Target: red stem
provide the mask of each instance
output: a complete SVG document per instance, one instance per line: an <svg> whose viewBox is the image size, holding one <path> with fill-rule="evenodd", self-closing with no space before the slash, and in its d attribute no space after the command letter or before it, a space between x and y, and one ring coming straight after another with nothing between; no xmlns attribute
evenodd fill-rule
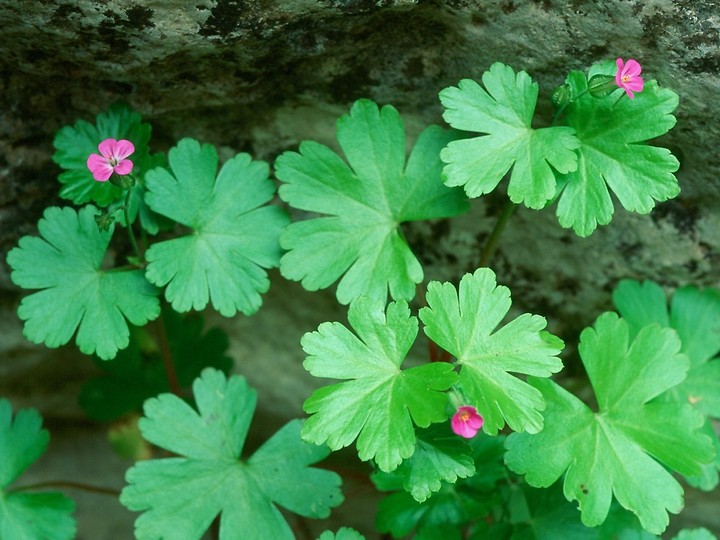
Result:
<svg viewBox="0 0 720 540"><path fill-rule="evenodd" d="M167 337L167 333L162 312L155 322L161 355L163 362L170 391L174 394L181 397L182 393L181 387L178 380L176 371L169 342Z"/></svg>
<svg viewBox="0 0 720 540"><path fill-rule="evenodd" d="M20 486L8 490L8 493L13 492L18 492L37 489L58 488L67 488L108 495L119 497L120 491L114 489L90 485L79 482L69 481L48 481L46 482L42 482Z"/></svg>

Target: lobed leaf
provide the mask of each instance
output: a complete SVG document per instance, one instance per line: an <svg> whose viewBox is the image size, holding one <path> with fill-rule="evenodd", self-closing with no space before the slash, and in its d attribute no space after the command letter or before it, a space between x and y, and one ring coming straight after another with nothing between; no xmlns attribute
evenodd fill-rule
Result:
<svg viewBox="0 0 720 540"><path fill-rule="evenodd" d="M453 433L447 423L432 426L417 433L416 448L412 455L400 465L396 471L403 479L403 487L417 501L421 503L430 497L433 493L440 490L443 482L454 483L460 478L466 478L475 474L475 467L471 452L471 448L467 442Z"/></svg>
<svg viewBox="0 0 720 540"><path fill-rule="evenodd" d="M544 430L536 434L512 434L507 441L506 464L514 471L525 476L526 482L535 487L548 487L565 473L564 488L565 498L579 501L583 524L597 527L607 517L613 495L623 507L637 515L644 529L659 535L668 524L667 510L676 514L683 507L682 488L665 467L686 474L698 474L701 464L711 460L714 453L710 439L698 431L702 424L702 417L687 404L650 402L656 397L683 380L688 368L688 360L680 351L680 342L675 332L655 325L645 326L630 343L628 324L613 313L605 313L598 318L594 328L586 328L581 335L579 351L597 397L599 411L595 414L580 400L550 380L532 378L528 381L540 391L547 402Z"/></svg>
<svg viewBox="0 0 720 540"><path fill-rule="evenodd" d="M538 94L538 87L524 70L516 74L509 66L496 62L482 76L483 87L473 80L463 79L457 87L449 87L440 92L440 99L445 109L444 118L453 128L484 134L478 137L450 142L439 156L446 164L443 172L448 186L463 186L469 197L478 197L494 190L505 174L512 168L507 193L512 201L536 209L543 208L556 192L555 170L563 174L577 170L577 156L575 151L580 145L571 127L554 127L533 129L531 125Z"/></svg>
<svg viewBox="0 0 720 540"><path fill-rule="evenodd" d="M709 288L682 287L675 291L668 311L664 290L657 284L650 281L641 283L629 280L622 280L613 293L613 300L622 316L627 320L632 334L637 334L647 323L656 322L664 327L676 329L681 341L681 350L690 359L690 367L684 380L666 392L660 399L681 404L689 404L707 417L705 433L710 436L716 449L720 449L720 439L710 426L711 418L720 418L720 360L717 356L720 351L720 290ZM702 489L711 490L718 484L718 471L720 467L720 456L717 451L715 461L703 465L700 473L686 478L691 484Z"/></svg>
<svg viewBox="0 0 720 540"><path fill-rule="evenodd" d="M46 451L49 440L49 433L41 427L42 420L36 409L22 409L13 417L11 405L4 399L0 399L0 481L0 539L34 540L40 538L50 538L60 540L69 540L75 537L76 523L71 515L75 508L74 502L59 492L50 492L36 493L6 489Z"/></svg>
<svg viewBox="0 0 720 540"><path fill-rule="evenodd" d="M602 100L586 94L578 98L567 108L566 121L573 128L580 143L577 169L566 174L560 181L560 195L557 211L559 222L564 227L572 228L580 236L587 237L599 226L610 223L614 209L610 194L611 190L626 210L641 213L649 213L655 204L677 196L680 190L674 174L680 164L669 150L644 144L648 140L661 136L674 126L676 120L672 113L678 105L678 96L670 90L660 88L655 81L648 81L632 101L619 90ZM574 96L587 90L587 78L583 72L572 71L566 81L572 88ZM615 75L615 65L593 66L589 75L600 73Z"/></svg>
<svg viewBox="0 0 720 540"><path fill-rule="evenodd" d="M499 329L497 327L507 314L511 304L509 290L503 286L497 286L494 272L486 267L462 277L458 290L450 283L431 282L428 286L427 300L428 306L420 309L420 317L425 325L425 332L434 342L457 358L461 366L460 382L466 396L484 419L483 431L494 436L506 423L514 430L536 433L542 429L543 421L541 412L545 406L539 391L510 373L517 373L546 377L561 370L562 364L557 356L564 346L561 340L544 331L546 320L540 316L524 314Z"/></svg>
<svg viewBox="0 0 720 540"><path fill-rule="evenodd" d="M128 322L140 326L157 317L160 312L157 289L146 280L142 270L103 269L102 265L114 227L105 232L98 229L94 217L98 209L87 205L78 212L70 208L48 207L38 225L40 237L26 236L21 238L18 246L8 253L7 261L13 270L11 278L16 285L26 289L41 289L22 299L17 315L24 321L24 335L33 343L42 343L51 348L66 344L77 330L76 343L84 354L96 354L104 360L113 358L119 349L127 348L129 341Z"/></svg>
<svg viewBox="0 0 720 540"><path fill-rule="evenodd" d="M180 456L136 463L126 474L128 484L121 493L121 503L132 510L145 512L136 520L136 535L139 539L174 538L179 540L199 538L219 513L221 540L235 539L240 531L249 538L293 539L294 535L276 505L307 517L328 517L331 507L341 504L340 479L334 472L307 467L329 454L326 448L305 444L300 439L301 422L295 420L287 424L245 461L240 458L256 403L256 394L240 376L227 377L219 371L207 367L193 385L197 411L175 395L165 394L147 401L140 429L148 441Z"/></svg>
<svg viewBox="0 0 720 540"><path fill-rule="evenodd" d="M370 100L358 100L349 113L338 120L337 137L348 163L325 145L306 141L300 145L299 152L286 152L276 159L276 176L285 183L279 189L280 197L294 208L322 215L291 224L281 236L281 245L289 251L282 258L280 268L284 277L300 282L308 290L327 288L338 280L337 300L346 305L362 295L387 301L388 292L393 299L409 300L413 298L416 284L423 280L423 269L402 236L399 225L404 222L454 216L466 211L469 207L461 192L444 187L440 178L442 165L439 158L440 149L457 136L436 126L429 127L420 134L409 157L405 163L405 135L402 121L397 111L389 105L380 109Z"/></svg>
<svg viewBox="0 0 720 540"><path fill-rule="evenodd" d="M136 150L130 157L133 164L133 175L140 182L133 188L129 210L132 222L139 214L142 227L153 235L164 225L163 220L149 209L143 201L145 173L155 167L165 166L165 158L160 154L150 154L148 146L151 134L151 126L147 123L142 122L141 116L124 104L115 103L105 112L98 114L95 126L81 119L72 126L65 126L58 131L53 142L56 151L52 158L64 171L59 176L59 180L63 186L59 195L79 205L90 202L105 207L123 197L123 191L109 182L96 182L87 166L87 159L92 154L98 154L98 144L108 138L131 140Z"/></svg>
<svg viewBox="0 0 720 540"><path fill-rule="evenodd" d="M252 160L248 154L239 154L225 163L217 175L218 158L216 150L210 145L203 145L192 139L182 139L169 153L170 170L154 169L148 173L146 201L154 211L192 229L189 235L153 244L146 253L148 280L159 286L168 285L164 295L176 311L203 310L209 302L223 315L229 317L240 311L247 315L255 313L262 303L261 294L270 289L266 269L278 266L280 258L279 236L289 219L279 207L265 204L273 198L275 187L268 177L269 171L266 163Z"/></svg>
<svg viewBox="0 0 720 540"><path fill-rule="evenodd" d="M334 450L347 446L357 439L358 456L363 460L374 459L382 471L391 471L414 453L416 440L413 424L422 427L447 419L445 391L456 382L457 377L448 363L437 363L401 370L401 365L417 334L417 319L411 316L405 301L392 302L384 311L382 302L362 296L350 306L348 319L357 336L340 323L322 323L317 331L305 334L300 343L308 356L303 365L313 376L346 380L317 390L304 403L303 408L310 416L303 429L303 439L319 445L325 443Z"/></svg>

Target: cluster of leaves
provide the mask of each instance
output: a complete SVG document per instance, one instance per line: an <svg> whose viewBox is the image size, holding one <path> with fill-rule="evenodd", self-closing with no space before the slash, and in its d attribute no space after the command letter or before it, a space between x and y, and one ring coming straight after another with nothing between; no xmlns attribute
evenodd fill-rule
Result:
<svg viewBox="0 0 720 540"><path fill-rule="evenodd" d="M637 519L617 505L613 505L610 519L600 527L589 528L582 523L576 508L564 498L559 483L547 489L533 489L512 474L503 463L505 436L479 435L470 441L447 438L446 442L458 448L465 446L473 470L472 474L458 480L446 480L437 494L425 501L419 501L403 490L405 482L399 470L392 473L376 473L372 478L379 490L390 492L380 503L376 521L377 530L391 534L395 538L411 536L417 540L459 540L463 538L499 540L529 538L540 540L553 540L559 538L574 538L586 540L630 537L640 540L649 540L657 537L643 531Z"/></svg>
<svg viewBox="0 0 720 540"><path fill-rule="evenodd" d="M656 538L668 525L666 510L677 513L682 509L682 487L665 469L676 470L704 489L712 489L717 483L717 436L708 420L718 415L718 360L714 358L720 350L720 293L713 289L681 288L674 294L669 314L664 293L656 283L621 282L613 296L623 319L609 312L582 333L579 351L593 387L599 410L595 412L551 380L531 377L528 382L541 393L547 405L544 411L545 426L541 431L510 434L503 449L503 437L480 436L468 443L450 434L448 427L433 427L418 434L416 453L390 474L379 472L374 477L379 489L396 492L382 501L377 524L379 530L398 538L413 533L417 539L463 538L469 529L471 538L602 538L613 537ZM676 538L715 538L708 530L682 531ZM526 486L501 464L503 458L511 471L525 476ZM570 503L578 500L581 513Z"/></svg>
<svg viewBox="0 0 720 540"><path fill-rule="evenodd" d="M349 307L348 320L355 334L341 323L326 323L302 338L301 345L308 356L303 365L313 376L345 381L318 389L305 401L304 408L310 415L303 430L303 439L318 444L327 443L332 451L347 446L357 438L358 455L363 460L373 459L381 471L390 472L402 465L407 487L419 501L440 488L440 481L473 474L469 457L456 455L447 463L444 446L423 431L418 438L413 425L424 428L447 420L452 411L445 391L458 384L470 403L476 404L485 417L484 432L495 435L507 422L514 430L536 432L541 429L544 403L540 392L509 372L547 377L562 368L558 356L563 342L543 330L546 323L542 317L526 314L497 329L510 307L509 289L496 284L493 271L484 267L462 278L459 291L448 283L431 282L428 288L427 305L420 313L427 335L456 356L459 376L452 363L440 362L400 369L417 336L418 322L404 301L391 302L386 309L381 301L362 296Z"/></svg>
<svg viewBox="0 0 720 540"><path fill-rule="evenodd" d="M680 291L675 324L693 336L679 336L674 330L649 323L654 321L636 315L633 333L628 322L611 312L600 316L595 326L582 332L579 350L600 407L597 413L547 377L562 367L557 357L563 342L544 331L545 320L526 313L496 330L510 307L508 290L495 284L493 271L483 268L463 278L457 291L451 284L430 283L425 307L419 312L428 336L456 357L459 376L445 363L432 363L403 370L399 369L417 334L417 323L404 302L392 302L384 311L382 303L362 297L350 306L348 321L355 334L340 323L325 323L301 340L308 357L304 365L314 376L347 380L318 390L303 405L310 415L302 435L308 442L327 443L334 451L356 440L360 459L373 461L406 491L401 500L422 503L432 496L442 509L443 483L470 482L478 475L468 446L448 432L447 424L431 425L448 419L450 409L441 392L454 386L461 388L470 403L476 404L485 418L484 432L494 436L506 423L517 432L507 438L506 464L535 488L549 488L565 474L563 492L568 501L578 500L583 526L593 527L618 521L611 512L613 493L620 506L636 514L643 529L658 535L668 526L667 511L678 513L682 507L682 487L664 468L689 476L715 469L713 440L702 431L703 417L687 400L717 415L715 362L707 362L720 348L715 331L712 339L703 337L719 325L720 298L715 291L689 299L694 294ZM690 363L680 347L693 353L700 371L686 380ZM467 515L459 510L456 495L452 515L461 515L457 525L467 524ZM633 302L647 312L651 304L640 297ZM525 383L508 371L530 375ZM706 322L699 328L690 323L700 317ZM661 307L667 321L663 295Z"/></svg>
<svg viewBox="0 0 720 540"><path fill-rule="evenodd" d="M533 487L548 487L564 475L563 491L568 500L578 500L584 525L595 526L602 524L607 517L613 495L623 507L636 514L645 530L659 535L668 525L667 511L678 513L683 505L683 488L665 468L687 475L699 475L702 464L712 461L715 452L710 438L700 431L704 419L690 404L654 399L684 381L689 367L688 357L680 352L681 342L674 330L654 325L643 326L631 340L628 322L609 312L600 316L593 327L585 329L580 336L579 352L593 388L599 410L594 412L575 396L551 380L532 378L528 382L541 392L547 403L544 430L537 434L515 433L507 439L506 462L510 469L525 476L525 480Z"/></svg>
<svg viewBox="0 0 720 540"><path fill-rule="evenodd" d="M341 155L316 142L303 142L297 152L285 152L275 163L280 198L295 210L317 214L291 224L283 209L270 203L276 193L267 164L240 153L220 166L215 147L184 138L165 155L149 153L150 125L120 104L97 117L96 125L81 121L58 132L54 160L63 168L61 197L112 209L122 204L119 188L94 182L84 162L105 137L134 141L137 184L131 191L128 229L136 220L150 236L176 225L177 238L161 234L135 259L110 247L116 227L100 230L95 221L98 208L48 208L38 226L40 237L27 236L7 255L15 284L38 291L24 298L18 312L29 340L55 348L74 336L82 353L96 354L106 375L87 382L79 399L92 418L109 421L145 406L139 429L146 441L176 456L139 462L128 471L120 502L142 515L136 521L137 538L199 538L219 516L219 538L294 538L292 527L277 507L306 517L323 518L343 500L337 474L309 466L357 440L358 456L377 465L376 486L392 493L380 504L378 530L421 539L655 537L682 506L682 488L668 471L676 471L704 490L717 486L720 442L711 423L720 409L720 293L687 288L676 291L669 314L662 290L656 284L621 283L613 297L622 317L607 312L581 334L579 351L597 399L597 413L548 377L561 370L562 341L545 330L545 318L525 313L509 321L510 293L487 267L465 275L458 284L431 282L417 318L408 306L425 275L400 230L403 222L456 216L468 210L468 199L492 192L509 171L509 200L538 210L557 200L559 223L585 237L612 218L611 190L626 209L643 213L677 193L677 160L666 150L642 143L670 130L678 96L650 81L632 103L615 93L600 100L587 92L589 76L614 73L611 64L594 65L588 74L571 72L566 82L573 99L557 114L567 125L532 128L539 88L528 75L497 62L482 77L483 86L467 79L439 94L448 124L477 136L431 126L421 133L407 158L404 125L396 109L360 99L336 124ZM250 456L242 455L257 396L242 377L231 376L225 335L216 331L202 332L202 319L176 314L212 306L224 316L256 313L269 286L266 269L274 267L311 291L337 284L337 301L349 305L347 325L327 322L303 336L304 366L313 376L340 381L317 389L303 404L309 419L289 422ZM72 502L61 495L5 489L45 450L48 438L35 411L20 411L13 422L9 404L0 400L0 447L7 458L0 484L0 538L41 537L70 538L74 533ZM194 402L169 393L159 344L143 326L161 315L180 384L193 387ZM448 396L458 396L482 412L483 433L470 442L453 435L446 420L455 411ZM402 368L417 338L420 318L426 336L455 359ZM322 533L319 540L357 540L361 534L347 528ZM705 538L703 531L687 531L677 539Z"/></svg>
<svg viewBox="0 0 720 540"><path fill-rule="evenodd" d="M512 168L508 190L510 200L534 209L542 208L559 197L557 215L561 226L570 227L580 236L588 236L600 225L609 224L613 211L610 189L627 210L642 213L649 213L656 203L676 196L680 189L673 173L680 167L677 160L668 150L641 143L666 133L676 123L672 114L678 103L678 96L670 90L660 88L655 81L647 82L643 91L631 101L623 96L620 88L600 100L587 92L589 78L597 74L614 75L616 69L611 62L593 66L587 75L577 71L571 72L566 80L575 99L566 107L564 119L567 125L536 129L531 127L538 95L538 87L525 72L516 73L508 66L496 62L482 77L483 87L473 80L462 80L457 87L448 87L439 94L445 109L444 118L454 128L483 134L477 137L451 142L441 153L442 160L447 163L443 171L448 186L464 186L469 197L476 197L494 190L504 175Z"/></svg>
<svg viewBox="0 0 720 540"><path fill-rule="evenodd" d="M77 203L92 201L104 206L116 203L120 193L113 184L94 182L84 162L104 137L130 137L135 141L138 171L137 198L142 204L139 215L156 215L190 229L189 234L173 239L155 241L144 254L146 264L125 265L110 244L116 227L112 223L106 231L96 225L97 209L91 204L79 209L49 207L38 225L40 236L24 236L7 257L12 280L22 288L40 290L23 299L18 314L25 321L24 334L31 341L55 348L68 342L77 331L76 342L81 351L108 360L130 344L128 322L139 327L159 316L161 287L165 287L164 296L177 312L203 309L210 303L225 317L240 311L249 315L259 310L262 295L269 287L266 269L280 265L279 236L289 219L280 207L267 204L275 195L275 187L269 176L269 166L242 153L227 161L218 172L218 156L214 147L183 138L168 154L169 169L153 166L166 160L150 158L147 145L151 128L126 108L118 106L98 116L97 127L82 121L62 129L56 137L56 161L67 170L60 176L66 188L60 193ZM150 234L158 231L159 226L142 224Z"/></svg>
<svg viewBox="0 0 720 540"><path fill-rule="evenodd" d="M170 538L199 539L216 517L220 515L220 539L234 539L240 530L249 538L294 539L292 529L276 506L309 518L324 518L343 501L339 476L333 472L309 467L329 454L328 448L305 443L300 439L301 421L294 420L283 427L250 456L245 458L241 455L255 407L256 394L240 376L227 377L219 371L207 367L192 385L197 409L173 394L162 394L145 402L145 415L140 422L140 429L146 440L178 456L137 462L127 473L127 485L121 495L121 502L130 509L143 512L136 522L136 536L140 539ZM49 437L36 410L22 410L13 418L9 402L0 399L0 448L3 458L0 471L0 537L17 539L46 538L69 540L75 536L74 502L59 493L29 493L24 490L5 489L46 450ZM334 537L346 540L361 538L356 532L346 529Z"/></svg>
<svg viewBox="0 0 720 540"><path fill-rule="evenodd" d="M688 404L705 417L703 432L712 439L716 452L715 461L702 465L700 475L686 475L686 480L692 485L708 492L718 486L718 471L720 467L720 441L712 424L712 419L720 419L720 360L717 356L720 351L720 292L716 289L700 289L688 286L675 291L668 311L664 292L658 284L649 281L642 283L626 280L620 283L612 295L618 310L627 322L631 336L635 336L646 325L656 323L662 327L673 328L678 334L682 343L680 351L689 358L689 368L685 379L657 399L666 403Z"/></svg>
<svg viewBox="0 0 720 540"><path fill-rule="evenodd" d="M108 111L98 114L95 125L81 119L72 126L65 126L59 130L54 140L55 152L52 159L64 170L59 176L59 180L62 185L60 196L78 205L93 203L101 207L106 207L118 202L124 196L121 189L108 183L95 182L86 164L89 155L97 153L99 143L108 138L131 140L136 148L132 158L134 166L133 171L139 183L133 188L130 203L130 215L133 222L139 216L142 227L151 234L155 234L162 228L167 227L168 223L144 202L145 182L145 175L152 168L165 165L166 159L163 154L151 154L149 147L151 132L150 124L143 122L139 113L133 111L125 104L118 103L111 106Z"/></svg>

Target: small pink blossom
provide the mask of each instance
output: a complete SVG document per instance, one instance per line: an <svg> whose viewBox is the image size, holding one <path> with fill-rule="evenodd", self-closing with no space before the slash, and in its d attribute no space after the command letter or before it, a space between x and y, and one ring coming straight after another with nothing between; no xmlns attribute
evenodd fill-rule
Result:
<svg viewBox="0 0 720 540"><path fill-rule="evenodd" d="M457 412L453 416L451 420L451 424L453 432L462 437L467 438L473 438L482 427L484 422L484 420L482 416L478 414L476 408L471 406L463 406L458 408Z"/></svg>
<svg viewBox="0 0 720 540"><path fill-rule="evenodd" d="M133 170L133 161L125 159L135 151L134 145L129 140L117 140L110 138L101 142L98 147L100 154L91 154L87 160L87 166L96 181L105 182L111 177L113 173L120 175L127 175Z"/></svg>
<svg viewBox="0 0 720 540"><path fill-rule="evenodd" d="M622 58L617 58L616 63L618 70L615 76L615 81L617 85L625 91L630 99L634 99L634 92L639 92L643 90L644 82L640 75L642 69L639 63L633 59L629 59L626 64L623 62Z"/></svg>

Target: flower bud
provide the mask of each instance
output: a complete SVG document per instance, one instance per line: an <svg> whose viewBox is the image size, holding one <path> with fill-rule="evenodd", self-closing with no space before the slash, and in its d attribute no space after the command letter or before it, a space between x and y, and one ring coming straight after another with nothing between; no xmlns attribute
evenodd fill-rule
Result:
<svg viewBox="0 0 720 540"><path fill-rule="evenodd" d="M593 97L600 98L608 95L618 88L617 84L615 82L615 77L610 75L597 74L590 78L588 85L588 91Z"/></svg>
<svg viewBox="0 0 720 540"><path fill-rule="evenodd" d="M464 438L473 438L482 427L484 423L484 419L477 411L475 407L471 406L461 406L453 416L451 420L451 427L454 433Z"/></svg>
<svg viewBox="0 0 720 540"><path fill-rule="evenodd" d="M104 232L107 232L114 221L114 218L112 214L105 212L102 212L95 214L94 218L98 229Z"/></svg>
<svg viewBox="0 0 720 540"><path fill-rule="evenodd" d="M112 184L117 186L124 190L131 189L135 184L135 178L131 175L126 175L112 174L109 180Z"/></svg>
<svg viewBox="0 0 720 540"><path fill-rule="evenodd" d="M551 99L554 105L559 109L563 108L569 104L572 100L572 90L569 84L566 83L554 89Z"/></svg>

